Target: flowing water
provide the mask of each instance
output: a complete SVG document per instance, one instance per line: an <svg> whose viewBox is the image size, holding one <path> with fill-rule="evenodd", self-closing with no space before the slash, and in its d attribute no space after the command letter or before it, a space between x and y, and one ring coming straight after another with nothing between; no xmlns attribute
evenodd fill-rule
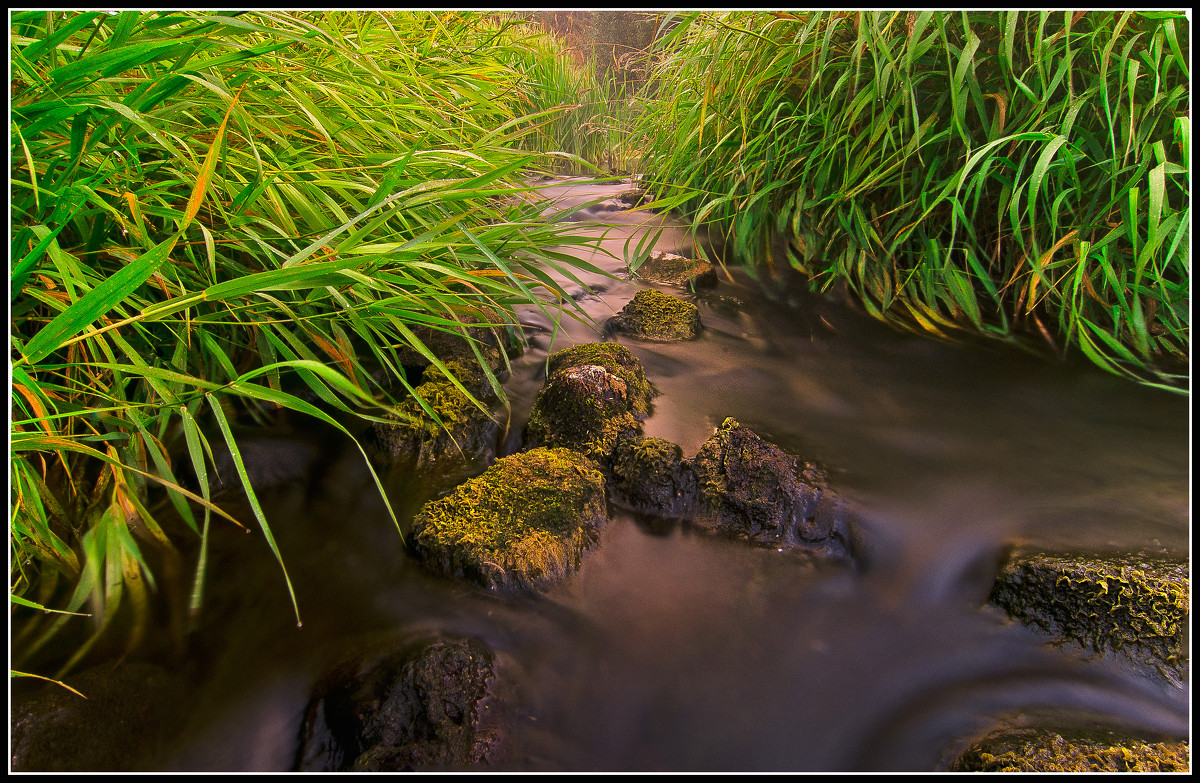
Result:
<svg viewBox="0 0 1200 783"><path fill-rule="evenodd" d="M1042 718L1128 726L1148 735L1188 736L1189 693L1120 661L1047 645L1045 638L984 604L997 561L1013 543L1062 551L1187 555L1189 543L1189 407L1185 399L1108 376L1089 365L1051 361L996 344L949 344L892 330L836 300L808 294L794 279L759 284L735 272L714 288L683 296L698 304L705 329L699 340L677 343L625 342L661 393L645 431L678 443L689 458L729 415L793 454L822 462L853 509L862 551L859 568L811 568L792 555L671 526L652 526L619 509L566 587L538 596L497 596L429 575L408 558L357 451L342 451L317 485L293 483L266 494L267 512L297 592L304 626L297 628L277 565L261 538L222 527L213 548L214 587L200 640L206 682L180 708L174 749L152 763L169 770L284 770L294 765L299 724L312 684L336 659L372 639L430 630L476 636L500 655L513 770L931 770L980 730ZM564 318L558 329L536 308L522 313L533 343L505 385L514 410L506 449L515 449L551 350L602 338L592 325ZM661 229L659 249L688 250L685 234L659 215L603 212L606 226L585 224L618 259L650 228ZM588 274L574 293L587 313L600 324L622 306L643 283ZM385 477L404 531L421 503L439 490L394 474ZM586 185L567 181L546 190L562 207L617 195L629 185ZM591 262L623 274L623 262L597 253Z"/></svg>

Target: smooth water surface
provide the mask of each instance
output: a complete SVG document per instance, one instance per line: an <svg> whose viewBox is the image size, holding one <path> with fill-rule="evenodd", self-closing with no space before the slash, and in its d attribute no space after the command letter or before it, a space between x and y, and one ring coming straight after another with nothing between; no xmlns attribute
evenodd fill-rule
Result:
<svg viewBox="0 0 1200 783"><path fill-rule="evenodd" d="M983 604L1000 557L1013 544L1069 551L1187 555L1189 540L1189 409L1186 399L1113 378L1088 365L1047 360L998 344L950 344L892 330L832 298L810 295L794 280L761 285L736 272L699 295L672 290L699 305L705 333L694 342L652 343L624 339L660 392L645 432L680 443L689 458L729 415L793 454L821 462L854 511L862 554L857 569L809 567L798 557L673 526L651 526L618 509L578 574L562 589L540 596L495 596L427 574L408 558L357 451L346 449L317 486L298 482L267 494L267 512L297 591L304 626L297 628L279 570L261 537L223 529L214 545L214 587L201 647L212 673L181 711L177 749L156 764L173 770L263 770L292 768L309 687L334 661L370 639L432 629L477 636L498 652L511 727L509 768L536 770L930 770L975 732L1045 714L1187 736L1188 693L1122 663L1046 646L1044 638ZM649 212L603 212L603 204L575 217L604 217L604 246L616 256L589 258L619 277L583 276L573 293L597 324L616 312L637 291L621 260L648 228L662 229L660 249L687 250L684 232ZM550 350L604 338L588 323L563 318L558 327L532 308L523 314L533 342L506 385L514 413L505 449L515 449ZM441 489L385 474L404 532L420 503ZM630 186L563 183L546 191L561 207L619 195Z"/></svg>

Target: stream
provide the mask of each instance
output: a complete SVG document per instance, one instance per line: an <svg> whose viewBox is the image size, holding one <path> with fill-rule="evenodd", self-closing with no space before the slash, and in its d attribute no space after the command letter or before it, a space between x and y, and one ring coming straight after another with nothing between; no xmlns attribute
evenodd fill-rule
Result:
<svg viewBox="0 0 1200 783"><path fill-rule="evenodd" d="M985 603L998 562L1013 544L1065 552L1166 554L1186 559L1190 540L1189 404L1186 399L1111 376L1081 360L1055 361L987 341L945 342L892 329L833 297L810 294L794 276L757 282L738 269L695 295L661 286L699 305L704 331L693 342L655 343L623 338L659 392L645 434L675 441L689 458L728 416L792 454L820 462L853 511L861 549L857 568L812 568L791 555L673 525L651 525L618 508L572 579L543 595L495 595L427 573L408 556L357 449L341 447L319 481L291 482L261 495L296 592L303 624L298 628L278 564L260 535L217 524L211 552L213 581L195 653L203 659L203 680L178 707L176 740L144 761L145 767L171 771L261 771L294 769L300 723L313 683L346 652L373 639L430 630L478 637L498 654L510 725L508 769L538 771L823 771L940 769L971 735L1042 719L1092 722L1172 737L1188 737L1189 693L1116 659L1059 647ZM571 294L600 325L647 283L630 280L621 258L649 230L660 231L658 249L688 252L686 233L668 218L645 211L610 212L600 204L573 216L615 255L587 259L618 277L583 274ZM605 338L589 323L563 317L557 327L536 307L519 312L532 341L505 384L513 415L501 453L516 450L550 351ZM382 476L404 532L422 503L444 490L393 472ZM561 209L616 197L631 186L563 180L543 192Z"/></svg>

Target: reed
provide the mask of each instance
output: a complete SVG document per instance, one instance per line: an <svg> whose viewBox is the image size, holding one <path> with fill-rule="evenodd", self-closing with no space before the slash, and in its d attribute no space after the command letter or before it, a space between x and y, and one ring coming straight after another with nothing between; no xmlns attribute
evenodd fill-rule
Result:
<svg viewBox="0 0 1200 783"><path fill-rule="evenodd" d="M609 173L618 168L628 169L631 163L627 145L639 105L631 96L637 91L618 83L599 66L594 52L571 47L562 39L532 26L514 26L515 56L511 64L525 76L524 110L530 132L522 138L524 148L553 155L561 172L569 174Z"/></svg>
<svg viewBox="0 0 1200 783"><path fill-rule="evenodd" d="M12 14L12 456L11 591L23 608L63 610L32 619L14 642L16 661L31 655L80 612L91 613L94 633L63 668L74 666L121 612L131 618L133 642L144 628L156 582L147 552L171 568L194 570L191 610L202 605L208 532L214 516L240 524L209 497L213 438L232 451L258 526L288 579L284 559L241 463L236 424L271 419L280 408L313 417L345 432L344 418L380 419L397 401L368 371L385 367L401 384L400 352L415 350L442 365L417 336L417 326L467 335L464 324L484 325L519 338L512 307L519 302L570 302L546 270L580 263L552 249L586 241L543 222L521 197L525 177L547 169L544 148L525 143L547 114L531 102L528 74L511 65L528 52L506 23L466 13L124 12L20 12ZM201 543L199 563L185 563L153 504L162 497ZM181 469L199 478L197 489L180 482Z"/></svg>
<svg viewBox="0 0 1200 783"><path fill-rule="evenodd" d="M686 13L659 44L655 94L648 94L637 143L646 149L642 165L661 193L683 197L689 218L725 237L732 259L761 267L787 263L807 274L817 289L847 284L872 315L937 335L964 330L1016 341L1033 333L1061 352L1076 348L1104 369L1179 392L1185 385L1189 338L1190 235L1188 22L1181 13L948 12Z"/></svg>

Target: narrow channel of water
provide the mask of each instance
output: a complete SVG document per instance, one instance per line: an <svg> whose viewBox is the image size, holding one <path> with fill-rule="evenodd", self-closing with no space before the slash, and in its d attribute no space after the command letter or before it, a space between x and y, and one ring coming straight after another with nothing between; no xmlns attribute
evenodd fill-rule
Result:
<svg viewBox="0 0 1200 783"><path fill-rule="evenodd" d="M344 451L317 487L291 484L269 494L266 508L298 594L304 627L297 629L277 566L260 537L222 528L213 546L213 602L207 611L200 647L209 660L207 684L179 709L180 740L159 766L173 770L285 770L294 764L299 722L313 682L335 659L369 639L431 628L477 636L499 653L511 711L513 770L932 770L959 739L1003 719L1019 720L1048 711L1186 737L1189 694L1112 660L1087 660L1077 651L1048 648L1042 637L983 604L998 557L1012 543L1071 551L1187 554L1189 542L1189 409L1186 400L1113 378L1086 364L1050 362L998 344L949 344L895 331L832 299L809 295L795 281L762 287L739 272L691 298L700 308L705 333L696 341L667 344L625 340L661 393L645 430L680 444L689 458L728 415L792 453L824 463L854 510L864 548L861 569L811 569L792 556L671 527L663 531L619 511L566 589L541 597L498 597L428 575L409 559L356 451ZM513 402L513 449L552 350L600 338L590 325L565 319L558 332L535 309L522 314L534 337L505 388ZM664 228L658 247L683 250L683 233L660 217L643 212L607 216L605 245L619 257L648 221ZM592 276L578 301L598 323L616 312L640 284ZM439 490L392 475L389 490L405 529L419 504ZM616 196L629 186L565 183L548 193L563 204ZM624 265L599 255L590 260L617 273Z"/></svg>

